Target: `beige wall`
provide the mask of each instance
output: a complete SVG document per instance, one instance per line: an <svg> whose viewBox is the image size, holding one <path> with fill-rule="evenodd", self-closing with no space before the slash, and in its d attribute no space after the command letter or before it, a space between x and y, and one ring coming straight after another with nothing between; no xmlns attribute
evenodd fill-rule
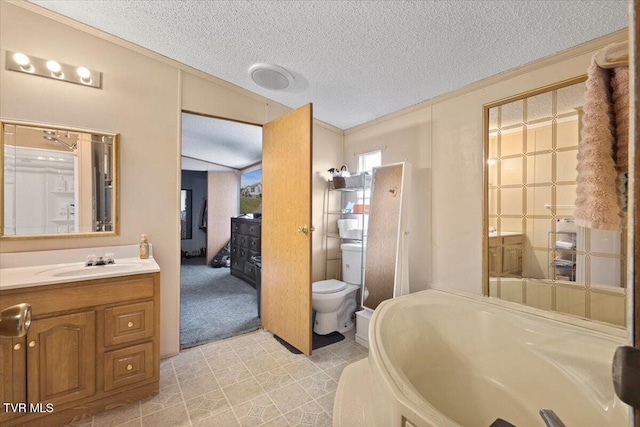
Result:
<svg viewBox="0 0 640 427"><path fill-rule="evenodd" d="M326 240L324 236L325 219L323 212L326 210L324 206L329 176L328 169L342 164L343 136L316 123L313 128L313 142L312 189L312 203L313 207L312 222L316 229L312 236L312 281L325 280L325 268Z"/></svg>
<svg viewBox="0 0 640 427"><path fill-rule="evenodd" d="M357 170L358 154L382 149L382 165L405 161L411 163L412 171L410 193L408 228L409 271L410 291L415 292L426 289L431 277L431 214L431 188L432 170L431 147L431 106L426 106L418 110L400 115L391 120L376 123L346 132L344 146L344 158L350 170Z"/></svg>
<svg viewBox="0 0 640 427"><path fill-rule="evenodd" d="M238 215L239 197L239 191L238 174L231 172L208 172L208 202L207 247L207 263L209 263L219 250L230 240L231 226L230 218Z"/></svg>
<svg viewBox="0 0 640 427"><path fill-rule="evenodd" d="M165 356L179 351L180 292L180 243L179 228L180 152L180 115L182 109L208 115L259 124L284 114L288 108L171 60L25 2L18 5L0 1L0 118L60 125L114 132L121 134L120 166L121 176L120 235L115 237L5 241L0 247L0 252L14 252L134 244L139 243L140 233L147 233L154 246L154 256L161 268L161 354ZM18 51L44 58L52 58L65 63L83 65L103 72L103 89L95 89L5 70L5 50ZM335 140L342 140L342 132L334 128L316 125L317 133L315 142L319 148L325 145L338 159L343 153L335 147ZM321 258L324 253L317 251L314 255ZM317 224L318 233L322 233L321 224ZM313 205L314 211L323 207Z"/></svg>
<svg viewBox="0 0 640 427"><path fill-rule="evenodd" d="M482 113L484 104L580 75L585 74L593 52L608 44L626 38L625 31L615 34L480 82L370 123L345 131L345 160L355 165L353 154L382 148L384 164L407 159L414 165L414 198L418 204L410 210L410 279L412 292L429 286L449 287L478 294L482 293L483 149L483 132Z"/></svg>

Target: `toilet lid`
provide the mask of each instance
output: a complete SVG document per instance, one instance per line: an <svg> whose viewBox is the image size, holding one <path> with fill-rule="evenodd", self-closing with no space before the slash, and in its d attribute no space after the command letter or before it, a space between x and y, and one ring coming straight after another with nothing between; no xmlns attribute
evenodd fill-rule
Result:
<svg viewBox="0 0 640 427"><path fill-rule="evenodd" d="M338 292L345 289L348 283L333 279L328 279L330 280L325 280L312 283L312 289L313 293L322 294L326 294Z"/></svg>

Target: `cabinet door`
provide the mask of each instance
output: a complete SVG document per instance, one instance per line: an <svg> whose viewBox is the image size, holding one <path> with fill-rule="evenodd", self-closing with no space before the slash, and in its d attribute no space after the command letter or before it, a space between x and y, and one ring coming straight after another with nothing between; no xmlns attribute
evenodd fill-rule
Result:
<svg viewBox="0 0 640 427"><path fill-rule="evenodd" d="M20 338L0 338L0 398L3 403L26 403L26 368L25 341L24 337ZM7 411L4 405L0 413L0 421L6 420L17 414L17 412Z"/></svg>
<svg viewBox="0 0 640 427"><path fill-rule="evenodd" d="M502 247L498 246L490 246L489 249L489 277L497 277L501 276L502 272Z"/></svg>
<svg viewBox="0 0 640 427"><path fill-rule="evenodd" d="M503 248L503 273L506 273L514 275L521 275L522 269L522 245L508 245Z"/></svg>
<svg viewBox="0 0 640 427"><path fill-rule="evenodd" d="M95 311L86 312L43 319L33 321L27 335L27 371L28 399L30 403L51 402L54 406L59 405L95 394L96 367L95 358Z"/></svg>

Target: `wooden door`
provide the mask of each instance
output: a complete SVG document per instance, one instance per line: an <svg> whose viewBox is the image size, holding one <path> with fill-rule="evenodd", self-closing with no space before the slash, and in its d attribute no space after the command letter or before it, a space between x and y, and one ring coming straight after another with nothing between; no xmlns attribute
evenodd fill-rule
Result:
<svg viewBox="0 0 640 427"><path fill-rule="evenodd" d="M261 317L263 326L309 356L312 350L311 297L311 164L312 142L312 105L308 104L266 124L263 128L263 156L262 251L261 290Z"/></svg>
<svg viewBox="0 0 640 427"><path fill-rule="evenodd" d="M27 384L28 402L33 403L52 403L56 406L78 399L93 395L95 391L96 368L95 357L95 312L92 311L59 316L33 321L27 335Z"/></svg>
<svg viewBox="0 0 640 427"><path fill-rule="evenodd" d="M26 367L25 344L25 337L19 338L0 338L0 398L3 403L22 403L26 402ZM4 406L0 412L0 422L20 414L15 410L7 409Z"/></svg>

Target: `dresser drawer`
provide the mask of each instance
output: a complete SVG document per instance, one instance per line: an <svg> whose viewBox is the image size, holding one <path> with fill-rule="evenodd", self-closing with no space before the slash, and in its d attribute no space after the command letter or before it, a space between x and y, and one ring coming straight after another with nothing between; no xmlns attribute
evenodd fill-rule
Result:
<svg viewBox="0 0 640 427"><path fill-rule="evenodd" d="M234 270L238 270L239 272L243 272L244 270L245 259L235 258L231 258L231 269Z"/></svg>
<svg viewBox="0 0 640 427"><path fill-rule="evenodd" d="M107 391L121 387L143 382L154 378L154 370L153 343L147 343L105 353L105 362L104 366L105 372L104 390Z"/></svg>
<svg viewBox="0 0 640 427"><path fill-rule="evenodd" d="M252 237L250 237L249 240L249 244L248 246L251 251L260 252L261 246L261 242L260 238Z"/></svg>
<svg viewBox="0 0 640 427"><path fill-rule="evenodd" d="M260 238L261 234L261 225L259 224L249 223L245 226L247 226L245 233L251 236Z"/></svg>
<svg viewBox="0 0 640 427"><path fill-rule="evenodd" d="M124 305L108 308L104 310L104 339L106 347L121 344L152 337L154 332L153 317L153 301L148 302Z"/></svg>
<svg viewBox="0 0 640 427"><path fill-rule="evenodd" d="M255 277L255 265L252 263L254 262L245 262L244 267L244 274L248 276L253 280Z"/></svg>

